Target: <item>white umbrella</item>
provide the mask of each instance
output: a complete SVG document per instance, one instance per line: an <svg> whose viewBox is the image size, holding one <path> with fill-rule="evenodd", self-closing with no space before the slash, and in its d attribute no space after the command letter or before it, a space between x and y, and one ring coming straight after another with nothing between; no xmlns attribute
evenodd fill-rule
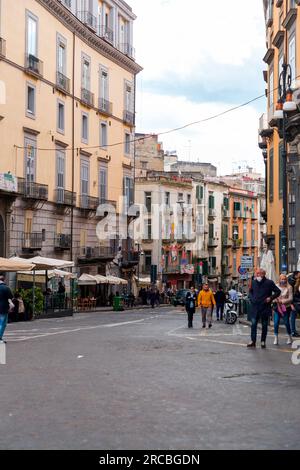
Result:
<svg viewBox="0 0 300 470"><path fill-rule="evenodd" d="M74 262L63 260L48 258L37 256L26 261L35 264L37 270L45 270L58 269L69 268L74 267Z"/></svg>
<svg viewBox="0 0 300 470"><path fill-rule="evenodd" d="M128 281L124 279L113 276L107 276L106 278L109 284L116 285L127 285L128 283Z"/></svg>
<svg viewBox="0 0 300 470"><path fill-rule="evenodd" d="M95 277L91 275L87 274L82 274L79 279L78 281L78 285L86 286L89 285L96 285L97 283L97 281Z"/></svg>
<svg viewBox="0 0 300 470"><path fill-rule="evenodd" d="M16 272L20 270L29 271L30 271L35 267L34 263L30 262L30 261L14 257L16 258L5 259L7 258L0 258L0 271L9 272Z"/></svg>

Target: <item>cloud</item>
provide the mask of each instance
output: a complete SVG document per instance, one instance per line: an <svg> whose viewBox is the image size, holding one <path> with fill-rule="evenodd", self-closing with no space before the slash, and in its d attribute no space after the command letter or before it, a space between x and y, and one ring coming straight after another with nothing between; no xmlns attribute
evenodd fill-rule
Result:
<svg viewBox="0 0 300 470"><path fill-rule="evenodd" d="M205 0L131 0L130 3L138 17L134 31L134 44L137 50L137 61L145 68L138 78L137 107L138 111L137 122L139 131L158 131L211 115L213 110L219 112L229 107L243 102L263 93L265 86L262 77L263 64L262 60L265 50L265 33L262 0L254 0L247 2L236 0L216 0L212 3ZM187 142L191 139L197 158L225 162L220 155L225 152L228 163L226 168L231 167L230 158L242 160L262 158L257 146L258 117L266 108L263 100L231 117L228 115L217 122L163 138L166 148L176 148L183 158L187 158ZM222 144L212 144L222 133Z"/></svg>

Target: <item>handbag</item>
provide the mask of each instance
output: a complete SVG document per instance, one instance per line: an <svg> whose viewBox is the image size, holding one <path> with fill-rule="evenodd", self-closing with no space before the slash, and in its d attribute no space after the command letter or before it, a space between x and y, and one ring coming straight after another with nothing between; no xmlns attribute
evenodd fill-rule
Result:
<svg viewBox="0 0 300 470"><path fill-rule="evenodd" d="M283 316L286 314L287 310L285 305L283 304L278 304L277 306L277 310L280 315Z"/></svg>

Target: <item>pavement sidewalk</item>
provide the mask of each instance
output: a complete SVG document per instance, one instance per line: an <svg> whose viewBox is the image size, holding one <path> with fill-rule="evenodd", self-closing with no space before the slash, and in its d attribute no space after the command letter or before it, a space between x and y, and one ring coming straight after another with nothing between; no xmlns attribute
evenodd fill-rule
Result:
<svg viewBox="0 0 300 470"><path fill-rule="evenodd" d="M239 323L244 325L251 326L251 322L246 319L247 318L240 317L239 319ZM297 331L300 331L300 320L298 320L297 319L296 324ZM272 320L269 329L270 331L274 331L274 324ZM285 332L285 327L284 325L280 325L280 329L283 329ZM262 327L261 323L259 323L258 326L259 329L263 328Z"/></svg>

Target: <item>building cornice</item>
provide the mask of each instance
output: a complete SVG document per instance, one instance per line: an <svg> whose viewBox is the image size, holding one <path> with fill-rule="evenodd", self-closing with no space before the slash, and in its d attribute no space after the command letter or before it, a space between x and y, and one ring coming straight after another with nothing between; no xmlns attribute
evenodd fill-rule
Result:
<svg viewBox="0 0 300 470"><path fill-rule="evenodd" d="M269 48L266 54L263 59L263 61L269 65L271 64L274 58L275 52L274 48Z"/></svg>
<svg viewBox="0 0 300 470"><path fill-rule="evenodd" d="M62 23L66 27L77 35L80 39L97 52L133 74L137 74L143 70L141 66L111 45L103 39L98 36L80 21L76 16L57 0L35 0L40 4Z"/></svg>

